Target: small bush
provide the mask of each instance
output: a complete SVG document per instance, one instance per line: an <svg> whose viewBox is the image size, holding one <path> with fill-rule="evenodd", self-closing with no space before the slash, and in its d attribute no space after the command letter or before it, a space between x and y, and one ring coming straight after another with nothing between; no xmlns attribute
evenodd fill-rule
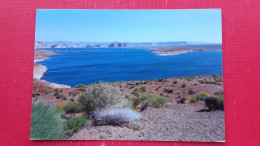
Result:
<svg viewBox="0 0 260 146"><path fill-rule="evenodd" d="M160 96L164 96L166 95L162 92L161 94L160 92Z"/></svg>
<svg viewBox="0 0 260 146"><path fill-rule="evenodd" d="M43 102L33 102L32 105L31 125L31 133L30 138L34 140L59 140L64 138L63 136L63 132L62 125L63 121L62 120L58 114L57 110L54 107Z"/></svg>
<svg viewBox="0 0 260 146"><path fill-rule="evenodd" d="M126 99L124 94L120 91L120 89L115 86L105 83L100 82L99 84L94 84L91 88L87 89L87 92L81 95L80 95L78 100L84 107L86 114L91 115L92 115L94 111L109 107L114 106L117 104L117 106L129 106L128 100Z"/></svg>
<svg viewBox="0 0 260 146"><path fill-rule="evenodd" d="M157 97L153 97L151 100L151 106L155 108L159 108L164 107L164 105L166 102L165 98L161 96L155 96Z"/></svg>
<svg viewBox="0 0 260 146"><path fill-rule="evenodd" d="M157 90L163 87L161 86L157 87L156 90Z"/></svg>
<svg viewBox="0 0 260 146"><path fill-rule="evenodd" d="M216 95L223 95L224 94L223 91L217 91L213 94Z"/></svg>
<svg viewBox="0 0 260 146"><path fill-rule="evenodd" d="M86 92L88 90L84 87L80 87L82 88L76 89L82 92Z"/></svg>
<svg viewBox="0 0 260 146"><path fill-rule="evenodd" d="M63 110L65 106L66 105L62 103L58 103L53 106L57 109L58 112L64 111Z"/></svg>
<svg viewBox="0 0 260 146"><path fill-rule="evenodd" d="M210 97L205 99L205 104L207 108L211 111L220 110L224 110L224 103L223 99L216 97Z"/></svg>
<svg viewBox="0 0 260 146"><path fill-rule="evenodd" d="M86 120L84 117L75 117L77 118L73 118L68 120L64 123L64 129L66 129L66 134L69 136L73 135L73 133L74 133L84 126L87 122L87 118Z"/></svg>
<svg viewBox="0 0 260 146"><path fill-rule="evenodd" d="M135 107L146 100L149 100L150 96L149 94L141 94L137 97L132 97L131 99L133 107Z"/></svg>
<svg viewBox="0 0 260 146"><path fill-rule="evenodd" d="M189 89L188 94L195 94L196 92L197 91L193 89Z"/></svg>
<svg viewBox="0 0 260 146"><path fill-rule="evenodd" d="M177 100L177 103L180 104L185 104L186 98L183 97L183 98Z"/></svg>
<svg viewBox="0 0 260 146"><path fill-rule="evenodd" d="M77 102L68 102L64 107L64 109L62 110L64 110L66 114L75 113L79 113L83 111L84 111L84 106L81 104Z"/></svg>
<svg viewBox="0 0 260 146"><path fill-rule="evenodd" d="M45 93L43 94L47 95L53 92L51 91L45 91Z"/></svg>
<svg viewBox="0 0 260 146"><path fill-rule="evenodd" d="M186 86L186 84L184 83L180 86L183 88L187 87Z"/></svg>
<svg viewBox="0 0 260 146"><path fill-rule="evenodd" d="M61 99L66 100L68 99L64 96L66 95L60 94L59 93L56 97L56 99Z"/></svg>
<svg viewBox="0 0 260 146"><path fill-rule="evenodd" d="M169 93L173 93L174 90L169 88L164 88L164 92Z"/></svg>
<svg viewBox="0 0 260 146"><path fill-rule="evenodd" d="M198 101L197 98L193 97L192 96L189 100L190 103L196 103Z"/></svg>
<svg viewBox="0 0 260 146"><path fill-rule="evenodd" d="M155 94L157 93L153 90L149 91L150 94Z"/></svg>
<svg viewBox="0 0 260 146"><path fill-rule="evenodd" d="M179 81L175 80L174 79L173 84L177 84L178 82Z"/></svg>
<svg viewBox="0 0 260 146"><path fill-rule="evenodd" d="M126 108L120 109L122 108L110 108L108 109L104 109L100 111L96 111L94 115L94 119L95 125L121 125L126 124L132 122L141 118L141 115L138 113L130 109Z"/></svg>
<svg viewBox="0 0 260 146"><path fill-rule="evenodd" d="M87 86L83 84L80 84L75 87L77 88L85 88Z"/></svg>
<svg viewBox="0 0 260 146"><path fill-rule="evenodd" d="M199 95L207 97L211 97L210 96L207 92L200 92Z"/></svg>
<svg viewBox="0 0 260 146"><path fill-rule="evenodd" d="M203 101L207 98L211 96L206 92L199 92L201 93L197 96L196 97L198 101Z"/></svg>
<svg viewBox="0 0 260 146"><path fill-rule="evenodd" d="M139 93L137 88L136 88L130 93L136 96L139 96L141 94Z"/></svg>
<svg viewBox="0 0 260 146"><path fill-rule="evenodd" d="M138 90L141 92L145 92L146 91L146 87L142 87Z"/></svg>

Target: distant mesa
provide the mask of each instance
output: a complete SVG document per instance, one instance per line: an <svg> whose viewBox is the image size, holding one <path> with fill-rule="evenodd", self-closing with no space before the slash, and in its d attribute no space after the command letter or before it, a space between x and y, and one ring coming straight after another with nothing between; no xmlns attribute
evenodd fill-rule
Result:
<svg viewBox="0 0 260 146"><path fill-rule="evenodd" d="M52 45L51 48L70 48L72 47L66 44L62 44L60 43L58 44Z"/></svg>
<svg viewBox="0 0 260 146"><path fill-rule="evenodd" d="M114 42L110 44L109 43L109 47L115 47L113 48L120 47L126 47L126 45L122 43L116 42L117 41Z"/></svg>

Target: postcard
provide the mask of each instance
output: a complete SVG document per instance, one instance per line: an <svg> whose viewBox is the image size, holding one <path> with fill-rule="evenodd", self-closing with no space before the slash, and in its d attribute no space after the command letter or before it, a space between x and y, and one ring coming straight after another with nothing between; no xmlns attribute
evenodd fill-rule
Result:
<svg viewBox="0 0 260 146"><path fill-rule="evenodd" d="M224 102L223 81L221 9L198 9L144 10L115 10L55 9L37 9L36 20L32 104L31 127L30 140L123 140L146 141L180 141L203 142L225 142Z"/></svg>

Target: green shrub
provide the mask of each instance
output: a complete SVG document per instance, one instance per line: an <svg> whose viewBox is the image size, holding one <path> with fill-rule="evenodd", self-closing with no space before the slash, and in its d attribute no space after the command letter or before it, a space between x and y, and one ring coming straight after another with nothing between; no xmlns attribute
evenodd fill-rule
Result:
<svg viewBox="0 0 260 146"><path fill-rule="evenodd" d="M84 126L87 122L87 118L86 120L84 117L75 117L77 118L73 118L68 120L64 123L64 129L66 129L66 134L69 136L73 135L73 133L74 133Z"/></svg>
<svg viewBox="0 0 260 146"><path fill-rule="evenodd" d="M156 90L160 89L162 86L160 86L156 88Z"/></svg>
<svg viewBox="0 0 260 146"><path fill-rule="evenodd" d="M186 84L184 82L181 87L184 88L186 87Z"/></svg>
<svg viewBox="0 0 260 146"><path fill-rule="evenodd" d="M193 97L192 96L189 100L190 103L196 103L198 101L197 98Z"/></svg>
<svg viewBox="0 0 260 146"><path fill-rule="evenodd" d="M138 90L141 92L145 92L146 91L146 87L142 87Z"/></svg>
<svg viewBox="0 0 260 146"><path fill-rule="evenodd" d="M149 91L150 94L155 94L157 93L153 90Z"/></svg>
<svg viewBox="0 0 260 146"><path fill-rule="evenodd" d="M161 94L160 92L160 96L164 96L166 95L162 92Z"/></svg>
<svg viewBox="0 0 260 146"><path fill-rule="evenodd" d="M128 101L125 97L124 93L121 92L120 89L115 86L105 83L100 82L99 84L94 84L91 88L87 89L87 92L81 95L80 95L78 100L84 107L85 111L88 115L92 115L95 110L98 110L106 107L110 107L116 105L114 104L125 106L129 105L128 102Z"/></svg>
<svg viewBox="0 0 260 146"><path fill-rule="evenodd" d="M63 121L62 120L58 114L58 112L54 107L43 102L33 102L32 105L31 125L31 133L30 138L36 140L56 140L63 139L63 130L62 125Z"/></svg>
<svg viewBox="0 0 260 146"><path fill-rule="evenodd" d="M83 84L80 84L75 87L77 88L85 88L87 86Z"/></svg>
<svg viewBox="0 0 260 146"><path fill-rule="evenodd" d="M135 107L146 100L149 100L150 99L150 95L148 94L141 94L137 97L135 97L135 96L131 98L132 103L133 107Z"/></svg>
<svg viewBox="0 0 260 146"><path fill-rule="evenodd" d="M45 91L45 93L43 94L47 95L53 92L51 91Z"/></svg>
<svg viewBox="0 0 260 146"><path fill-rule="evenodd" d="M82 88L76 89L82 92L86 92L87 91L85 87L80 87Z"/></svg>
<svg viewBox="0 0 260 146"><path fill-rule="evenodd" d="M179 81L175 80L174 79L173 84L177 84L178 82Z"/></svg>
<svg viewBox="0 0 260 146"><path fill-rule="evenodd" d="M164 92L169 93L173 93L174 90L170 88L164 88Z"/></svg>
<svg viewBox="0 0 260 146"><path fill-rule="evenodd" d="M220 110L224 110L224 102L222 98L214 97L210 97L205 99L205 104L207 108L211 111Z"/></svg>
<svg viewBox="0 0 260 146"><path fill-rule="evenodd" d="M165 107L164 106L165 102L166 104L166 99L164 97L160 96L155 96L157 97L153 97L151 100L151 106L155 108Z"/></svg>
<svg viewBox="0 0 260 146"><path fill-rule="evenodd" d="M68 99L64 96L66 95L60 94L59 93L56 97L56 99L61 99L66 100Z"/></svg>
<svg viewBox="0 0 260 146"><path fill-rule="evenodd" d="M203 101L207 98L211 96L206 92L200 92L198 96L196 96L197 100L199 101Z"/></svg>
<svg viewBox="0 0 260 146"><path fill-rule="evenodd" d="M188 94L195 94L196 92L197 91L193 89L189 89Z"/></svg>
<svg viewBox="0 0 260 146"><path fill-rule="evenodd" d="M185 104L186 98L183 97L183 98L178 99L177 102L179 104Z"/></svg>
<svg viewBox="0 0 260 146"><path fill-rule="evenodd" d="M223 91L217 91L213 94L216 95L223 95L224 94Z"/></svg>
<svg viewBox="0 0 260 146"><path fill-rule="evenodd" d="M57 109L58 112L62 112L64 110L65 104L61 103L58 103L53 106Z"/></svg>
<svg viewBox="0 0 260 146"><path fill-rule="evenodd" d="M84 106L81 104L77 102L69 102L64 106L63 110L64 110L66 114L75 113L79 113L83 111L84 111Z"/></svg>
<svg viewBox="0 0 260 146"><path fill-rule="evenodd" d="M139 93L137 88L136 88L130 93L136 96L139 96L141 94Z"/></svg>

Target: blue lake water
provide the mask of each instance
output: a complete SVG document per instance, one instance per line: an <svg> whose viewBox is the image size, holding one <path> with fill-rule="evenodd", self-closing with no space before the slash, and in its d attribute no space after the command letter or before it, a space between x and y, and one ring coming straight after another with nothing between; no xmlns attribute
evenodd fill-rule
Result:
<svg viewBox="0 0 260 146"><path fill-rule="evenodd" d="M156 54L152 53L146 49L124 48L95 48L91 49L73 48L67 49L46 49L63 55L52 56L42 62L37 63L47 66L48 70L42 79L51 82L68 85L73 87L82 83L87 85L90 84L97 83L101 80L105 82L123 81L140 80L174 77L178 77L200 75L222 75L222 51L207 51L191 52L183 54L171 56L157 56ZM94 51L83 51L85 50L96 50Z"/></svg>

